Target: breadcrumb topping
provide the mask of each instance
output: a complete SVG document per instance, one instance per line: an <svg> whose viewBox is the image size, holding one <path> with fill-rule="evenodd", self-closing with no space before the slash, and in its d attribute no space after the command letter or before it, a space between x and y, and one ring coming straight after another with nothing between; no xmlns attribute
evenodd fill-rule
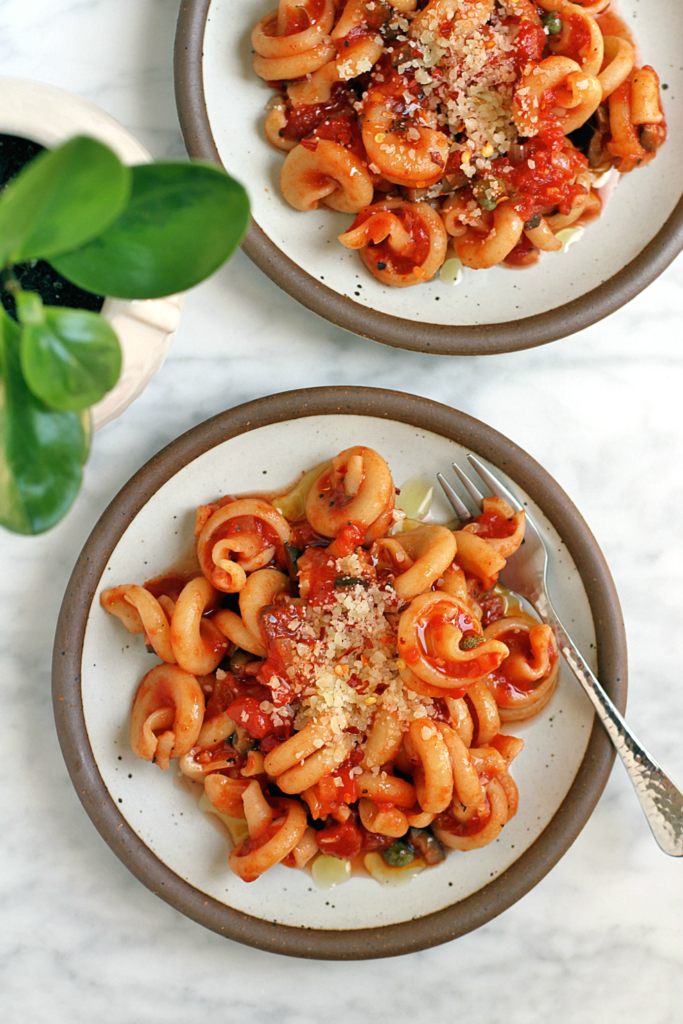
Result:
<svg viewBox="0 0 683 1024"><path fill-rule="evenodd" d="M490 169L490 160L505 154L518 137L511 110L514 87L518 74L513 52L518 25L502 23L515 11L514 0L509 0L508 6L498 0L491 14L490 4L454 0L450 7L454 16L452 22L446 22L436 13L419 12L417 26L412 28L407 18L396 18L389 24L392 29L404 29L410 39L409 55L398 66L398 73L411 72L420 84L438 124L447 126L453 134L461 137L452 143L452 151L466 151L470 157L461 167L470 179L480 170Z"/></svg>
<svg viewBox="0 0 683 1024"><path fill-rule="evenodd" d="M306 605L294 621L296 628L290 649L291 664L287 668L288 681L296 696L296 702L275 712L295 714L294 727L299 730L310 721L321 716L329 717L332 732L337 735L356 730L362 735L366 734L377 710L382 708L396 713L404 727L416 719L435 715L434 702L405 688L400 678L396 631L401 603L394 590L369 581L367 587L359 583L343 587L333 604L322 608ZM339 577L362 578L365 567L356 553L334 561Z"/></svg>

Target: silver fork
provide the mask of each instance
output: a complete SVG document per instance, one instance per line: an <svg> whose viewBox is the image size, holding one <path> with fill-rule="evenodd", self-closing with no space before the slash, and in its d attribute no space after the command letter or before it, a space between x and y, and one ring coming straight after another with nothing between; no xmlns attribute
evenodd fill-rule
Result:
<svg viewBox="0 0 683 1024"><path fill-rule="evenodd" d="M623 762L645 814L655 839L663 851L672 856L683 856L683 796L635 736L583 658L561 622L551 603L547 587L548 552L544 541L527 510L524 546L508 560L504 570L506 586L523 596L532 604L542 621L552 627L562 654L587 695ZM505 500L515 512L524 509L516 497L473 455L467 455L470 465L492 494ZM440 472L437 477L449 501L463 525L474 517L468 507ZM453 468L466 491L481 511L484 495L455 462Z"/></svg>

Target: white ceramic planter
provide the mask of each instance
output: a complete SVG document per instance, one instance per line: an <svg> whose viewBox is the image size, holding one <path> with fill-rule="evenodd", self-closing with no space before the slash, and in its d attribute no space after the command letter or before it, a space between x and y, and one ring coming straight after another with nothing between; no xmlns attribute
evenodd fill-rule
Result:
<svg viewBox="0 0 683 1024"><path fill-rule="evenodd" d="M150 162L152 158L140 143L114 118L87 100L51 85L36 81L0 76L0 133L27 138L47 147L53 147L76 135L89 135L110 146L124 163L131 165ZM184 299L183 294L158 299L130 301L106 298L102 313L115 330L121 344L123 360L121 375L116 385L92 410L93 430L97 430L120 415L142 392L161 367L177 332Z"/></svg>

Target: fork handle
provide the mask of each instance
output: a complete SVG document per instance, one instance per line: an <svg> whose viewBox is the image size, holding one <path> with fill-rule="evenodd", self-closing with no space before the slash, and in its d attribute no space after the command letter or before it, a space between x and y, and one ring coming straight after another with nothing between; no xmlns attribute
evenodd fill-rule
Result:
<svg viewBox="0 0 683 1024"><path fill-rule="evenodd" d="M543 596L536 604L539 614L553 628L561 653L591 701L602 724L605 728L627 771L656 841L663 851L672 856L683 856L683 796L633 733L585 661L557 615L549 600Z"/></svg>

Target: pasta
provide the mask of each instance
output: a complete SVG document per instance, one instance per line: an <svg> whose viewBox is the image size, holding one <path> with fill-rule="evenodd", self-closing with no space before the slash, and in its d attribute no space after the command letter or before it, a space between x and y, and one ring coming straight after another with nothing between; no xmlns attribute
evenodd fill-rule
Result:
<svg viewBox="0 0 683 1024"><path fill-rule="evenodd" d="M117 586L103 591L100 604L133 634L143 634L149 650L162 660L143 677L133 703L130 736L135 754L166 769L175 758L183 775L204 789L204 805L224 816L236 841L228 862L242 880L251 882L277 863L300 867L328 858L364 865L376 877L438 863L449 849L472 850L492 842L517 810L518 793L509 768L523 741L501 731L502 724L536 715L552 696L559 674L558 650L551 628L535 621L496 579L524 538L524 515L497 498L485 499L483 513L461 529L409 520L395 506L396 491L388 465L377 451L355 445L306 475L291 494L268 501L264 497L226 498L196 510L197 568L183 578L168 574L146 584Z"/></svg>
<svg viewBox="0 0 683 1024"><path fill-rule="evenodd" d="M321 204L356 218L338 238L343 246L357 250L366 269L383 284L402 288L431 280L449 257L470 269L531 265L545 252L563 248L557 232L587 224L602 211L600 189L610 172L627 173L650 162L667 137L658 77L652 66L639 66L634 38L605 0L280 0L277 10L260 21L252 34L254 72L276 90L265 121L265 137L285 155L279 183L285 200L298 211L311 211Z"/></svg>

